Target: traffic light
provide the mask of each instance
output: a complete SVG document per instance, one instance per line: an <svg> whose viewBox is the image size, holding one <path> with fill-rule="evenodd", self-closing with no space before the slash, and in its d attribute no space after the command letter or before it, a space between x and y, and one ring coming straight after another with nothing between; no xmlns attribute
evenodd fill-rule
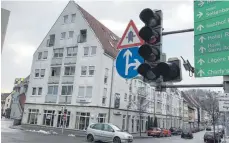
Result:
<svg viewBox="0 0 229 143"><path fill-rule="evenodd" d="M152 62L156 62L160 60L161 51L162 33L162 12L161 10L157 10L153 11L151 9L147 8L143 10L142 11L139 16L142 21L143 21L145 25L144 27L140 29L139 34L139 35L145 42L145 44L139 47L139 55L143 57L146 61Z"/></svg>
<svg viewBox="0 0 229 143"><path fill-rule="evenodd" d="M160 10L154 10L154 11L148 8L142 10L139 16L142 22L144 22L145 26L139 30L139 36L146 42L141 46L140 47L138 53L145 61L145 63L141 64L138 68L137 70L139 74L140 74L145 78L149 80L155 80L160 77L160 73L157 69L157 65L160 61L161 57L161 52L162 52L161 48L162 44L162 11Z"/></svg>
<svg viewBox="0 0 229 143"><path fill-rule="evenodd" d="M145 62L139 66L137 70L139 74L143 76L146 79L150 81L155 81L162 76L164 82L169 81L182 81L181 72L180 60L177 58L170 58L167 63L166 60L161 57L163 57L162 50L162 35L163 25L162 27L163 19L163 15L161 10L152 10L148 8L147 8L143 10L142 10L139 17L145 23L144 27L140 29L139 34L139 35L145 42L144 44L140 46L139 51L138 51L140 56L144 58Z"/></svg>

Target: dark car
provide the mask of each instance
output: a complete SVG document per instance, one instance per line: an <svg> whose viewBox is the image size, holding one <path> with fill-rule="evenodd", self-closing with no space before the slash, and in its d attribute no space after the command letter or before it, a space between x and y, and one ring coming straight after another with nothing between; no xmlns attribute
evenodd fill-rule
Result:
<svg viewBox="0 0 229 143"><path fill-rule="evenodd" d="M184 129L181 134L181 138L187 138L192 139L193 137L193 135L192 130L186 129Z"/></svg>
<svg viewBox="0 0 229 143"><path fill-rule="evenodd" d="M172 135L178 135L177 128L173 127L172 127L168 130L170 130Z"/></svg>
<svg viewBox="0 0 229 143"><path fill-rule="evenodd" d="M177 129L177 134L180 135L182 134L182 129L180 128Z"/></svg>
<svg viewBox="0 0 229 143"><path fill-rule="evenodd" d="M219 134L217 133L215 133L216 136L215 139L214 138L214 132L212 131L208 131L210 132L206 132L204 136L204 142L209 143L214 143L214 141L215 140L215 143L220 143L221 142L221 138Z"/></svg>

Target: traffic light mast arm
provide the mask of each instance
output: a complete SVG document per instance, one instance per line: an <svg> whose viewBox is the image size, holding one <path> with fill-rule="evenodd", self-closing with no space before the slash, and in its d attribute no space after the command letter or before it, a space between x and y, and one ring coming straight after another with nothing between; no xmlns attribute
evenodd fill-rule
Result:
<svg viewBox="0 0 229 143"><path fill-rule="evenodd" d="M195 29L191 28L189 29L179 30L175 31L163 32L162 34L163 36L168 35L182 33L195 31L193 30Z"/></svg>
<svg viewBox="0 0 229 143"><path fill-rule="evenodd" d="M193 88L208 87L223 87L223 84L187 84L185 85L161 85L162 88Z"/></svg>

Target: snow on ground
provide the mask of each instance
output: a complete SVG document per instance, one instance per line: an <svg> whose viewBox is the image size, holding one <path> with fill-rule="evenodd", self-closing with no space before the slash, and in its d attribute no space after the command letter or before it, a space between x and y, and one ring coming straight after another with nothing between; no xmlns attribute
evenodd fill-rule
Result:
<svg viewBox="0 0 229 143"><path fill-rule="evenodd" d="M75 137L75 135L71 134L70 134L67 136Z"/></svg>
<svg viewBox="0 0 229 143"><path fill-rule="evenodd" d="M54 134L54 135L58 134L58 133L52 130L48 131L40 130L24 130L28 132L33 132L45 134Z"/></svg>

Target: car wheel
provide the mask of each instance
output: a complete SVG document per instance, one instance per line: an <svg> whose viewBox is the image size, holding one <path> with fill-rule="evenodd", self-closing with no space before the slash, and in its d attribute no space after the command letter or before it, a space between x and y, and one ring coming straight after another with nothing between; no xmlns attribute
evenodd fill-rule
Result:
<svg viewBox="0 0 229 143"><path fill-rule="evenodd" d="M89 142L93 142L94 140L94 139L93 135L89 134L88 136L87 134L87 141Z"/></svg>
<svg viewBox="0 0 229 143"><path fill-rule="evenodd" d="M121 139L119 137L115 137L113 140L114 143L121 143Z"/></svg>

